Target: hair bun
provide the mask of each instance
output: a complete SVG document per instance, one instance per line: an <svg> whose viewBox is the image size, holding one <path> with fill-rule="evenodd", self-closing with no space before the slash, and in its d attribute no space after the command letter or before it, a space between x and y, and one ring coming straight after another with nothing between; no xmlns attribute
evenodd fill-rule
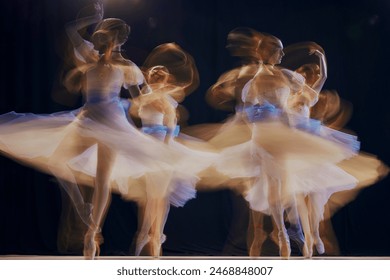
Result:
<svg viewBox="0 0 390 280"><path fill-rule="evenodd" d="M130 32L130 28L123 20L115 18L108 18L101 21L96 27L95 31L92 36L91 40L94 45L94 48L100 52L105 52L109 46L113 44L114 42L120 44L124 44L127 40L128 36Z"/></svg>

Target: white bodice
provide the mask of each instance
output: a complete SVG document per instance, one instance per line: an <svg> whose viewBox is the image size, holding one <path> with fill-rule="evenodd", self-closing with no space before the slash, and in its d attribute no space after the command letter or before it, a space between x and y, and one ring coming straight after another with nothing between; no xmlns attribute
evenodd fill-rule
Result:
<svg viewBox="0 0 390 280"><path fill-rule="evenodd" d="M118 95L124 82L124 74L122 69L114 65L106 64L98 64L86 72L86 97L87 101L90 101L96 99L104 100L119 96Z"/></svg>

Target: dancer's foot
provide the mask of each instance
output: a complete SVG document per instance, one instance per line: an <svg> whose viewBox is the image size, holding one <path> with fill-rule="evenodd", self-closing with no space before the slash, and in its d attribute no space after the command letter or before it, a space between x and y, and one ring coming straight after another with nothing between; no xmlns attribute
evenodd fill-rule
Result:
<svg viewBox="0 0 390 280"><path fill-rule="evenodd" d="M93 230L89 229L86 234L84 238L84 244L83 255L85 259L93 260L95 257L100 255L100 246L103 242L103 238L101 234L100 235L100 230Z"/></svg>
<svg viewBox="0 0 390 280"><path fill-rule="evenodd" d="M151 243L151 256L153 256L155 258L159 258L161 254L161 237L159 238L152 238Z"/></svg>
<svg viewBox="0 0 390 280"><path fill-rule="evenodd" d="M141 236L137 237L135 253L135 256L139 256L142 250L145 246L145 245L149 243L150 239L150 236L148 235L143 235L145 236Z"/></svg>
<svg viewBox="0 0 390 280"><path fill-rule="evenodd" d="M280 255L283 259L287 259L290 257L291 253L291 251L289 239L288 235L286 231L279 231L278 235L279 245L279 251Z"/></svg>
<svg viewBox="0 0 390 280"><path fill-rule="evenodd" d="M311 235L307 234L305 237L305 243L303 249L303 254L305 258L312 258L313 254L313 240Z"/></svg>
<svg viewBox="0 0 390 280"><path fill-rule="evenodd" d="M317 251L317 253L321 255L325 253L325 248L324 244L321 239L320 237L316 237L314 241L315 246Z"/></svg>

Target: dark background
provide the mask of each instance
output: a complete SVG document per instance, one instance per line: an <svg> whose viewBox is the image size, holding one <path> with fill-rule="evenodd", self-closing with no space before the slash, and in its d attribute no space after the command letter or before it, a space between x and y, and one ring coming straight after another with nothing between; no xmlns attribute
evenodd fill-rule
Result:
<svg viewBox="0 0 390 280"><path fill-rule="evenodd" d="M127 21L132 27L131 37L125 47L127 56L140 65L152 49L161 43L176 42L193 56L200 74L200 87L183 102L190 114L189 125L222 121L229 113L215 110L206 104L204 94L222 73L237 65L237 61L225 49L227 33L237 26L246 26L278 36L285 45L303 41L315 41L325 49L328 63L328 78L323 88L337 90L340 96L353 104L353 115L347 126L358 134L364 151L377 155L389 165L390 122L389 97L390 93L389 64L390 2L386 0L346 1L282 1L242 0L238 1L208 0L189 1L181 0L112 0L107 4L105 17L118 17ZM80 107L80 97L65 92L60 82L62 73L68 66L66 56L70 46L64 34L64 24L74 19L81 8L91 1L59 0L2 0L0 8L1 63L0 70L0 114L12 111L21 112L48 113ZM3 157L0 157L0 254L81 254L80 248L59 249L57 242L64 198L58 186L50 176L35 171ZM184 208L172 209L166 227L167 241L164 245L164 255L247 255L245 242L248 217L246 206L240 197L228 191L198 192L198 198L189 202ZM360 192L355 200L340 210L332 219L342 256L390 256L389 232L390 228L390 182L388 178ZM102 255L127 254L136 228L136 206L115 195L103 229L105 241L102 247Z"/></svg>

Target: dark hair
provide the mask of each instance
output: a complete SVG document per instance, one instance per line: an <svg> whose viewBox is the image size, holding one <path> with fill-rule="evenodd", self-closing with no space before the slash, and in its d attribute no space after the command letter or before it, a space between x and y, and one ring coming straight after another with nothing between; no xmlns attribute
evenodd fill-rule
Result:
<svg viewBox="0 0 390 280"><path fill-rule="evenodd" d="M259 61L259 55L257 50L260 42L264 37L263 34L253 29L246 27L239 27L234 29L228 34L227 41L227 45L226 47L229 51L231 55L243 58L250 60Z"/></svg>

